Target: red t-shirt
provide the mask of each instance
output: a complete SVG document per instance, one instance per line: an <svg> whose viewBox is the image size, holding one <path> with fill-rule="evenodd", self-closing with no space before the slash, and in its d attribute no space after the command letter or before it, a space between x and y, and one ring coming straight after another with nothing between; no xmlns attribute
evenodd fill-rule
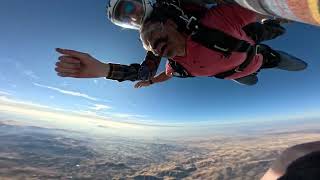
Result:
<svg viewBox="0 0 320 180"><path fill-rule="evenodd" d="M212 76L235 68L244 62L248 53L234 52L228 57L225 57L222 53L207 48L191 40L191 36L188 36L186 44L186 56L177 56L172 59L176 61L184 67L192 76ZM230 4L228 5L222 5L209 9L205 16L201 19L201 23L206 26L217 29L236 38L244 40L254 45L254 41L246 35L242 28L247 25L253 22L256 22L256 13L246 9L236 4ZM257 71L262 66L262 57L259 53L253 59L249 65L241 72L236 73L226 78L227 79L237 79L251 74ZM171 75L174 71L167 62L166 69L166 74Z"/></svg>

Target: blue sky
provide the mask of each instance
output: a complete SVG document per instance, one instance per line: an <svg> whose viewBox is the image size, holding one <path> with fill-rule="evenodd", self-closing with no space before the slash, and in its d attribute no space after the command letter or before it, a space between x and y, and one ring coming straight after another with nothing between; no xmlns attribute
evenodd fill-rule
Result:
<svg viewBox="0 0 320 180"><path fill-rule="evenodd" d="M176 79L150 87L141 89L134 89L132 82L120 83L103 79L74 79L57 77L54 71L54 65L59 55L53 50L58 47L73 49L86 52L103 61L128 64L142 61L145 53L138 39L138 32L122 29L110 23L105 15L106 0L76 0L53 1L45 0L33 0L23 3L19 0L5 0L0 2L0 96L55 108L94 114L115 118L122 120L128 119L140 121L173 122L224 121L280 117L285 118L294 115L301 116L316 115L320 107L320 82L319 78L320 68L318 41L320 37L320 29L312 26L295 23L288 26L288 32L285 36L268 43L276 49L280 49L293 54L309 63L309 68L303 72L286 72L278 70L271 70L260 72L260 81L258 85L251 87L242 86L232 82L208 78Z"/></svg>

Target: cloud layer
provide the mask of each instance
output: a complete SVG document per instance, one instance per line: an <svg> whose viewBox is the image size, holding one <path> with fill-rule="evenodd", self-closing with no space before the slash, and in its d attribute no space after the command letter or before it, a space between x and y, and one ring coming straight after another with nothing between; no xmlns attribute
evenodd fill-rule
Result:
<svg viewBox="0 0 320 180"><path fill-rule="evenodd" d="M83 98L94 101L99 101L99 99L95 97L90 96L86 94L74 91L71 91L58 88L50 86L48 86L36 83L33 83L35 86L48 89L64 94L74 96Z"/></svg>

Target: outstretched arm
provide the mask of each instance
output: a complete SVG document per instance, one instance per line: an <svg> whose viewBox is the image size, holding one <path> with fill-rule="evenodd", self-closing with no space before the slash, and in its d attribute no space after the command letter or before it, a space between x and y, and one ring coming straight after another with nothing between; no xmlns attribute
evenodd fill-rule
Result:
<svg viewBox="0 0 320 180"><path fill-rule="evenodd" d="M61 55L58 59L59 60L56 64L56 68L55 69L58 75L62 77L84 78L91 78L106 77L109 71L110 67L108 64L101 62L90 55L89 54L71 50L57 48L56 51L62 54Z"/></svg>
<svg viewBox="0 0 320 180"><path fill-rule="evenodd" d="M152 84L163 82L168 80L172 78L172 77L167 75L166 72L163 72L158 75L154 77L147 81L141 81L137 83L136 83L134 87L137 88L146 87L151 85Z"/></svg>
<svg viewBox="0 0 320 180"><path fill-rule="evenodd" d="M89 54L76 51L72 50L62 49L57 48L57 52L61 53L59 60L56 64L56 70L59 76L63 77L86 78L92 78L105 77L112 80L122 81L131 80L129 81L144 80L149 79L155 75L159 65L161 58L153 55L151 52L148 52L146 57L142 64L136 64L126 65L110 63L104 63L96 59Z"/></svg>

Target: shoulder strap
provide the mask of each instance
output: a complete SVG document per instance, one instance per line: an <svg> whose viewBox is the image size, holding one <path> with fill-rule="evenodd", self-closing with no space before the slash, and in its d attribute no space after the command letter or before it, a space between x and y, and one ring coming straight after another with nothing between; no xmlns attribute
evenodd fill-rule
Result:
<svg viewBox="0 0 320 180"><path fill-rule="evenodd" d="M229 55L233 52L248 52L252 46L251 44L246 41L236 38L220 30L213 28L206 27L206 26L199 22L197 18L193 17L191 17L188 21L186 28L193 32L191 36L192 40L210 49L224 53L225 55Z"/></svg>
<svg viewBox="0 0 320 180"><path fill-rule="evenodd" d="M191 35L192 40L204 46L209 49L223 53L225 56L229 56L233 52L244 52L248 53L250 50L252 55L253 54L255 47L248 42L234 37L220 30L213 28L207 27L200 22L197 18L193 16L189 17L187 13L186 15L183 10L175 5L163 3L153 11L158 11L163 13L163 18L170 18L174 20L178 26L178 31ZM178 73L177 77L192 77L186 70L183 66L172 60L169 60L169 63L174 70ZM239 71L239 68L238 68L214 76L222 79L231 75ZM247 58L240 70L244 69L250 62L252 58Z"/></svg>
<svg viewBox="0 0 320 180"><path fill-rule="evenodd" d="M252 46L251 44L243 40L238 39L219 30L213 28L209 28L203 25L199 24L198 23L198 28L191 36L192 40L212 50L224 53L225 55L229 55L233 52L248 52L249 50Z"/></svg>
<svg viewBox="0 0 320 180"><path fill-rule="evenodd" d="M180 7L174 4L164 2L159 2L158 6L154 8L152 17L157 18L161 21L169 18L173 20L178 26L178 31L191 35L192 40L208 48L226 54L224 55L229 55L233 52L246 52L251 48L251 44L243 40L234 37L220 30L213 28L207 27L200 22L200 17L196 17L191 15L186 12Z"/></svg>

